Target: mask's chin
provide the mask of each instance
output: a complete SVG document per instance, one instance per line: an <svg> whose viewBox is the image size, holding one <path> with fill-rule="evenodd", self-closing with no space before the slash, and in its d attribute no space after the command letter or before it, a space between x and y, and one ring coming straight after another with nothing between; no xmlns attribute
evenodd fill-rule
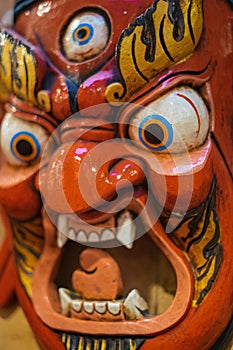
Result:
<svg viewBox="0 0 233 350"><path fill-rule="evenodd" d="M47 216L44 225L47 237L44 249L35 271L33 279L33 303L37 313L44 323L51 328L67 332L75 332L83 334L128 335L150 335L158 333L171 327L182 319L190 306L193 294L193 280L189 265L178 249L172 246L164 231L158 223L143 235L141 233L145 224L145 218L134 227L132 218L137 215L129 209L107 219L105 228L103 222L99 225L95 225L96 230L87 231L84 227L79 228L72 225L72 221L66 220L64 225L64 217L59 218L60 225L66 228L67 235L62 235L60 231L56 232L54 226L48 222ZM93 254L102 255L119 269L122 286L114 296L101 296L95 290L102 281L112 277L112 270L104 267L99 268L97 281L94 285L93 290L87 296L74 287L74 274L78 271L76 280L79 285L79 277L86 273L87 279L96 274L96 268L92 271L85 271L80 261L85 254L90 256ZM109 221L115 221L115 227L109 227ZM122 232L117 229L118 222L121 222Z"/></svg>

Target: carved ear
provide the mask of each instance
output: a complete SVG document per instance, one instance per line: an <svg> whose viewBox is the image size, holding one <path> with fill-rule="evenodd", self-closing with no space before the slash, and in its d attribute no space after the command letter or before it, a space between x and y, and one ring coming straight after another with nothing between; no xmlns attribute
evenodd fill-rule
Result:
<svg viewBox="0 0 233 350"><path fill-rule="evenodd" d="M202 33L203 27L203 17L202 0L166 1L162 0L158 0L139 17L126 29L123 32L118 43L116 57L118 67L122 80L109 85L106 91L106 100L111 103L124 102L137 91L163 70L188 57L193 53L198 43Z"/></svg>

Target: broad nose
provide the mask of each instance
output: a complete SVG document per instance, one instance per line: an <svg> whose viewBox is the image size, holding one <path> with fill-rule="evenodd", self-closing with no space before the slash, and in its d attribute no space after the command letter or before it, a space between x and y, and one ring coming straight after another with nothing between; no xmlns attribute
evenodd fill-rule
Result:
<svg viewBox="0 0 233 350"><path fill-rule="evenodd" d="M144 164L135 158L135 154L131 154L124 144L117 139L113 139L102 143L78 141L74 143L68 143L61 145L53 155L48 164L47 168L44 168L40 175L40 189L45 202L54 211L61 213L81 213L101 207L102 205L112 201L125 189L142 184L145 180L145 175L143 170Z"/></svg>

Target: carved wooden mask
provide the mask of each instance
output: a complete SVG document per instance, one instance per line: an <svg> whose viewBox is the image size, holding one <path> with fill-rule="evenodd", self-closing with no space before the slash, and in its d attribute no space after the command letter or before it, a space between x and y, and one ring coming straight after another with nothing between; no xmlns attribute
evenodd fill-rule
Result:
<svg viewBox="0 0 233 350"><path fill-rule="evenodd" d="M194 350L225 349L230 343L233 302L232 203L233 199L232 184L232 3L225 0L143 0L79 0L15 0L14 25L2 27L0 33L1 129L0 200L6 233L0 253L0 307L7 307L16 295L42 348L50 350L136 350L173 349Z"/></svg>

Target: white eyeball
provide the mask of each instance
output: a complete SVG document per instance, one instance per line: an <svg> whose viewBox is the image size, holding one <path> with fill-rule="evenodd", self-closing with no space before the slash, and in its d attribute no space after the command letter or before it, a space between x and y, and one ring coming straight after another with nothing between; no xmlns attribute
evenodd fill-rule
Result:
<svg viewBox="0 0 233 350"><path fill-rule="evenodd" d="M98 12L90 11L85 11L78 14L73 18L67 26L64 32L62 39L62 47L63 53L67 59L73 61L77 62L81 62L92 58L96 56L102 52L105 48L109 42L110 30L110 23L107 17Z"/></svg>
<svg viewBox="0 0 233 350"><path fill-rule="evenodd" d="M6 113L2 122L0 136L1 134L1 149L5 156L7 160L10 164L18 166L27 165L35 162L40 159L41 153L48 139L48 135L43 127L35 123L17 118L10 113Z"/></svg>
<svg viewBox="0 0 233 350"><path fill-rule="evenodd" d="M134 115L130 121L129 134L130 138L145 148L155 152L172 153L182 153L196 148L203 144L207 137L209 129L209 114L203 99L194 89L187 87L181 87L172 90L157 100L150 103L145 107L141 109Z"/></svg>

